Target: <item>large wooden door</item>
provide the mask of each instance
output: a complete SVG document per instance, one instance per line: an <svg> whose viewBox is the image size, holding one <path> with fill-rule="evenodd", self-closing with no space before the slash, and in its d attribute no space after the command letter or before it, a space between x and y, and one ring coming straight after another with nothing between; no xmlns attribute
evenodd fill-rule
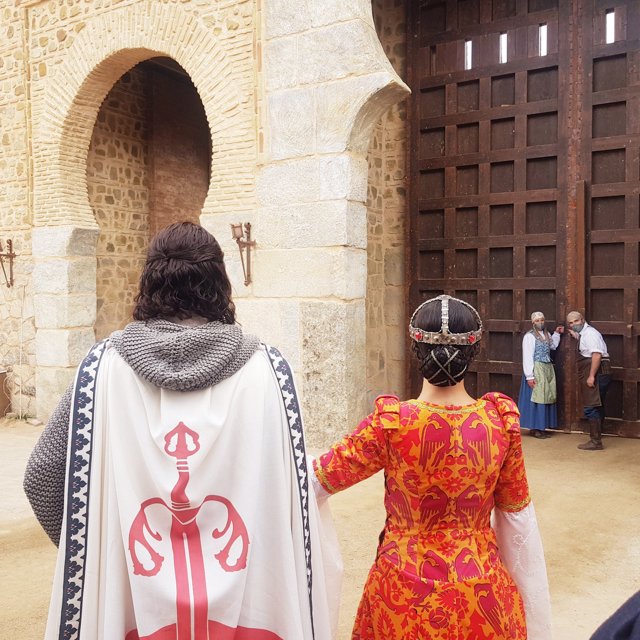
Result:
<svg viewBox="0 0 640 640"><path fill-rule="evenodd" d="M639 208L640 182L640 7L637 0L613 1L591 0L585 20L592 28L586 28L584 67L586 71L583 130L585 145L582 168L587 186L585 219L586 243L585 261L586 305L589 319L604 335L616 370L606 407L611 420L607 428L622 434L640 437L639 315L640 257L639 253L640 231ZM612 13L614 27L613 42L606 43L607 13Z"/></svg>
<svg viewBox="0 0 640 640"><path fill-rule="evenodd" d="M550 325L562 321L571 308L586 309L587 318L602 331L611 351L616 373L608 405L614 431L640 436L638 354L639 181L640 101L639 12L631 0L605 3L594 0L408 0L408 70L412 90L411 137L409 312L425 298L445 292L463 298L480 310L487 332L468 384L474 394L497 388L517 398L521 375L521 341L532 311L543 310ZM558 355L561 422L577 428L579 413L574 381L574 350L566 337ZM614 14L614 43L605 28L611 10Z"/></svg>

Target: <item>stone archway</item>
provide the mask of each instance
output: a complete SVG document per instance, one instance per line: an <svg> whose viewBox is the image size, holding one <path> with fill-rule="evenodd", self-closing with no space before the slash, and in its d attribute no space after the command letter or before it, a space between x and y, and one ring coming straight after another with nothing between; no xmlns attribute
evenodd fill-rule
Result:
<svg viewBox="0 0 640 640"><path fill-rule="evenodd" d="M210 187L200 221L218 237L226 252L240 317L245 327L282 348L296 371L301 388L310 441L317 445L330 439L361 416L365 405L366 370L365 341L367 148L371 131L381 114L409 91L388 62L373 23L371 0L309 0L299 6L280 0L264 3L242 0L220 7L216 4L143 2L109 9L88 19L51 67L56 71L33 87L34 202L33 281L35 294L38 415L46 417L69 380L75 366L94 337L97 227L87 199L84 176L87 147L99 105L116 79L137 62L155 56L169 56L187 71L202 98L211 131L213 152ZM258 244L251 287L243 288L236 248L229 237L229 222L252 222ZM226 10L228 33L214 21ZM236 11L244 11L241 29Z"/></svg>
<svg viewBox="0 0 640 640"><path fill-rule="evenodd" d="M202 99L212 137L211 183L201 217L212 219L222 211L229 213L228 201L241 209L250 208L253 196L252 182L255 169L255 112L252 92L255 84L252 59L243 65L231 64L221 39L205 26L198 14L180 5L143 2L100 14L89 19L66 51L55 71L33 95L34 203L33 256L35 265L33 276L36 337L37 415L48 416L70 378L73 368L93 342L96 301L96 263L95 252L98 228L88 201L85 175L87 152L96 116L103 99L114 84L125 72L139 62L155 56L169 56L188 72Z"/></svg>

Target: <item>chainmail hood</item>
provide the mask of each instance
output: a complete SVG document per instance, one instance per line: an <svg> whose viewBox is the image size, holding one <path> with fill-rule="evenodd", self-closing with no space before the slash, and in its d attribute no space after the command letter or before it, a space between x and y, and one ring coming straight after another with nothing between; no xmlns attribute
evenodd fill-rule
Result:
<svg viewBox="0 0 640 640"><path fill-rule="evenodd" d="M115 332L109 338L118 353L137 374L157 387L179 391L191 391L210 387L231 376L242 367L259 347L259 340L255 336L243 334L239 325L231 325L218 322L208 322L193 326L175 323L164 319L131 322L124 330Z"/></svg>

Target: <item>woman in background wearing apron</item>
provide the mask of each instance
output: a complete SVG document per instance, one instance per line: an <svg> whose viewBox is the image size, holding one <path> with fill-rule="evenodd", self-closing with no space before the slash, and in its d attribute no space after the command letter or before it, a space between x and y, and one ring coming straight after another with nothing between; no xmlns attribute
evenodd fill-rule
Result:
<svg viewBox="0 0 640 640"><path fill-rule="evenodd" d="M557 412L556 403L557 397L555 373L551 357L551 350L555 350L559 346L561 334L557 330L551 335L544 327L545 317L542 312L537 311L531 314L532 329L524 335L522 347L523 374L518 403L520 414L521 428L528 429L531 436L540 439L544 439L551 436L549 429L557 429Z"/></svg>

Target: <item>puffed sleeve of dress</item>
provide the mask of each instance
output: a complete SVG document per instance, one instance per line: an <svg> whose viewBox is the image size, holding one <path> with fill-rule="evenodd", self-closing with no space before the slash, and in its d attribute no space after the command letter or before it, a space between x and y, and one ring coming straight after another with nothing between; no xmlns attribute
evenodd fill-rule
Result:
<svg viewBox="0 0 640 640"><path fill-rule="evenodd" d="M339 492L373 475L385 466L387 459L387 446L385 434L386 429L399 427L400 402L396 396L379 396L375 402L375 411L362 421L354 431L331 446L328 451L312 461L313 467L312 482L316 494L319 498Z"/></svg>
<svg viewBox="0 0 640 640"><path fill-rule="evenodd" d="M501 559L518 587L524 602L527 626L528 640L551 640L551 616L550 597L543 548L533 504L530 497L523 457L518 410L513 400L501 394L495 393L484 397L495 403L504 423L509 442L508 448L495 491L495 506L493 521Z"/></svg>

